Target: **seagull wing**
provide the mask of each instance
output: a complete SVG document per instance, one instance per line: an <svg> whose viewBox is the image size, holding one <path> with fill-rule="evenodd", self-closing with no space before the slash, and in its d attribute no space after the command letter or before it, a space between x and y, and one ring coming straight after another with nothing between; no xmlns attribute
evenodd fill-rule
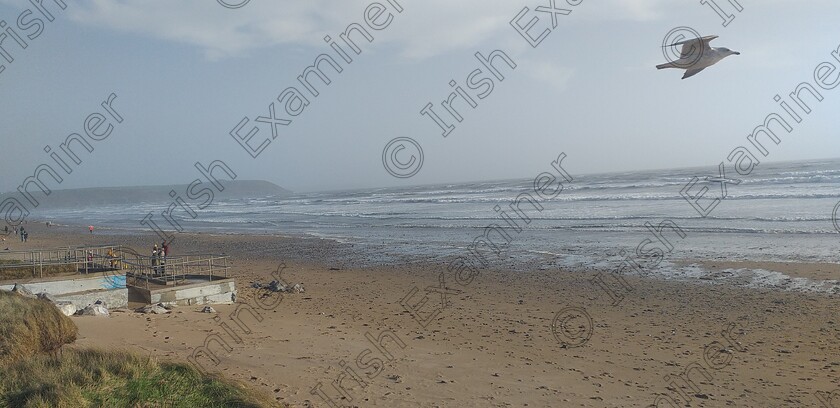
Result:
<svg viewBox="0 0 840 408"><path fill-rule="evenodd" d="M694 69L690 69L686 70L684 75L683 75L682 79L685 79L695 75L705 69L707 67L702 67L704 68Z"/></svg>
<svg viewBox="0 0 840 408"><path fill-rule="evenodd" d="M715 35L710 36L705 36L700 38L696 38L672 44L674 46L679 45L683 45L681 51L680 59L687 59L691 60L698 59L702 54L710 51L711 49L709 42L719 37Z"/></svg>

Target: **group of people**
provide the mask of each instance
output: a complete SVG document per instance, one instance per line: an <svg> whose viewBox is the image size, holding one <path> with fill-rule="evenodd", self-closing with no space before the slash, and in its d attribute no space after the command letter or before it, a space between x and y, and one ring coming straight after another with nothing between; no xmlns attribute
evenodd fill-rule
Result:
<svg viewBox="0 0 840 408"><path fill-rule="evenodd" d="M18 227L16 226L15 225L14 230L15 234L19 236L22 243L23 242L27 242L28 240L28 233L23 226ZM8 228L6 226L4 231L8 232Z"/></svg>
<svg viewBox="0 0 840 408"><path fill-rule="evenodd" d="M14 229L14 234L19 237L21 242L27 242L28 240L28 233L23 226L17 227L19 226L14 226L13 231ZM6 235L10 235L10 231L9 230L8 225L5 225L3 229L3 233ZM2 241L5 241L5 238L3 238Z"/></svg>
<svg viewBox="0 0 840 408"><path fill-rule="evenodd" d="M156 243L153 247L151 258L152 268L155 274L165 274L165 269L166 261L170 251L169 242L163 241L159 247Z"/></svg>

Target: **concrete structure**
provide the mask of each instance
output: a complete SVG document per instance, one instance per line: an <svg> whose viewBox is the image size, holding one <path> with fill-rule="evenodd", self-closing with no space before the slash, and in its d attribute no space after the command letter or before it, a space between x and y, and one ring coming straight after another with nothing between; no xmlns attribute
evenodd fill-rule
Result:
<svg viewBox="0 0 840 408"><path fill-rule="evenodd" d="M123 308L128 306L128 294L125 275L114 272L100 272L102 273L81 274L77 275L47 278L23 279L11 281L0 282L0 290L11 290L16 283L24 286L34 294L47 292L57 301L70 301L80 309L99 300L103 301L109 309Z"/></svg>
<svg viewBox="0 0 840 408"><path fill-rule="evenodd" d="M236 294L235 279L221 279L210 281L199 279L189 280L194 283L146 289L141 287L132 287L132 290L136 290L143 297L146 302L151 304L162 303L166 305L175 305L182 306L212 304L231 304L235 302Z"/></svg>
<svg viewBox="0 0 840 408"><path fill-rule="evenodd" d="M130 298L132 302L161 303L179 305L229 304L235 302L236 292L235 281L226 277L230 268L228 257L224 255L200 254L188 254L176 257L162 255L154 257L139 254L127 247L111 246L64 248L0 253L0 272L0 276L18 276L31 274L31 278L23 278L0 281L0 289L10 290L16 283L23 285L34 294L47 293L56 301L69 301L81 309L100 300L109 308L127 308ZM44 277L45 274L69 273L73 271L72 275Z"/></svg>

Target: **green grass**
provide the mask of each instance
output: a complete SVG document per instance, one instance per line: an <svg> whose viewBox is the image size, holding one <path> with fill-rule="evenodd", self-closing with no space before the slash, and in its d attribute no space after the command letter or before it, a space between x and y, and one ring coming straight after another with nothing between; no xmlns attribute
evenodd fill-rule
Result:
<svg viewBox="0 0 840 408"><path fill-rule="evenodd" d="M240 384L215 376L203 374L190 365L177 363L160 363L153 359L126 352L85 349L66 349L59 355L41 355L3 367L4 376L0 379L0 407L40 408L45 407L209 407L266 407L279 405L266 397L249 390Z"/></svg>
<svg viewBox="0 0 840 408"><path fill-rule="evenodd" d="M215 375L204 374L188 364L164 362L127 352L61 347L76 340L77 330L75 324L48 301L28 298L0 290L0 407L44 408L127 407L147 408L156 407L279 407L275 401L240 384Z"/></svg>

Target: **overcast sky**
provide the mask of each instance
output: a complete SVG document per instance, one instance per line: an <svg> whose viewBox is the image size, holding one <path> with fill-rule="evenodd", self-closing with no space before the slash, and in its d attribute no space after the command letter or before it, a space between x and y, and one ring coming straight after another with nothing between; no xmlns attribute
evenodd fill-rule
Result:
<svg viewBox="0 0 840 408"><path fill-rule="evenodd" d="M570 15L557 15L557 27L534 49L509 24L525 5L532 10L519 22L540 18L532 32L535 36L551 24L550 15L533 11L550 1L398 0L403 9L383 31L372 31L373 43L360 42L362 52L338 74L325 69L332 80L289 125L278 128L278 136L255 160L228 134L245 116L251 120L240 132L245 135L257 116L268 116L270 104L288 87L303 89L296 77L323 52L338 58L323 37L337 38L350 23L364 23L363 12L370 1L341 0L253 1L232 10L213 0L68 0L65 11L49 0L43 2L55 20L49 23L28 0L0 0L0 19L15 27L21 13L31 9L23 24L40 17L43 31L22 50L8 34L1 46L15 59L0 74L0 192L13 190L42 163L52 163L43 147L55 149L70 133L83 132L84 120L112 93L118 95L112 106L124 119L105 140L92 143L92 154L76 148L82 161L58 188L187 183L196 178L195 162L225 161L243 179L264 179L296 191L326 190L531 177L545 170L560 151L568 153L567 169L576 174L707 165L712 175L720 162L771 112L781 112L773 97L788 94L802 81L813 82L814 68L823 61L835 61L830 53L840 48L840 3L832 0L739 0L744 10L738 13L726 0L717 2L735 17L727 26L711 7L692 0L587 0L573 7L559 0L556 7L571 9ZM428 102L438 105L451 91L449 80L464 84L469 73L481 66L472 54L504 50L517 64L515 71L502 67L504 77L475 109L460 105L463 120L445 139L433 121L419 113ZM824 98L771 152L768 161L840 157L838 130L840 90L822 91ZM681 70L655 70L654 65L665 62L661 45L669 30L687 25L702 35L719 35L711 44L742 52L689 79L681 80ZM411 178L399 179L387 174L382 163L383 147L395 137L410 137L423 146L424 166ZM253 145L272 136L267 125L252 140ZM19 36L35 33L37 26L18 31ZM277 116L286 116L277 102Z"/></svg>

